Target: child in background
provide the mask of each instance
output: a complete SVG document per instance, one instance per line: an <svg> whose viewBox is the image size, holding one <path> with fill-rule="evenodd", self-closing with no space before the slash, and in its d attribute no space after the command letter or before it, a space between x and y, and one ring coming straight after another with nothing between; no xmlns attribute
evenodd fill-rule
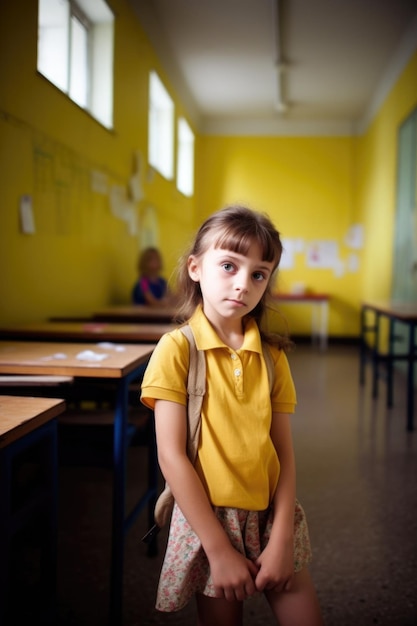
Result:
<svg viewBox="0 0 417 626"><path fill-rule="evenodd" d="M157 610L169 612L179 610L195 595L199 626L239 626L243 618L243 601L258 592L265 594L277 622L282 626L322 626L322 620L316 593L307 568L311 555L307 524L304 512L296 497L295 464L289 415L295 411L296 395L285 350L290 342L282 337L268 335L263 329L267 298L283 251L279 234L268 217L244 207L232 206L214 214L201 225L191 250L184 256L178 272L178 293L184 298L180 312L193 331L197 348L205 352L207 380L201 415L201 434L196 464L192 465L186 453L187 431L187 379L189 363L189 342L178 329L164 335L153 353L143 379L141 400L154 410L159 464L175 498L167 547L157 594ZM274 365L274 381L271 391L261 341L267 341Z"/></svg>
<svg viewBox="0 0 417 626"><path fill-rule="evenodd" d="M134 304L154 306L165 306L167 297L167 281L160 275L163 267L162 258L158 249L154 247L147 247L141 254L139 258L138 267L139 278L134 287L132 293L132 300Z"/></svg>

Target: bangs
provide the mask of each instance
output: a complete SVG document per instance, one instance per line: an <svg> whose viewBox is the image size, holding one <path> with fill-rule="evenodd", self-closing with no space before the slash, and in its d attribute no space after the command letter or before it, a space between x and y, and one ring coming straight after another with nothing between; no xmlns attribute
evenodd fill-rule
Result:
<svg viewBox="0 0 417 626"><path fill-rule="evenodd" d="M260 228L252 228L250 232L245 224L237 227L235 225L225 229L216 236L214 236L214 247L231 251L239 254L245 256L253 243L257 243L261 249L261 256L263 261L279 263L282 251L281 242L272 237L270 233Z"/></svg>

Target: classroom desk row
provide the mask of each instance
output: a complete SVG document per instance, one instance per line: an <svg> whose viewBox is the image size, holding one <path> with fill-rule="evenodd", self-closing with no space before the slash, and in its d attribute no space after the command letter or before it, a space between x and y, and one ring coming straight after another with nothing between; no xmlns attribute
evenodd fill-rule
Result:
<svg viewBox="0 0 417 626"><path fill-rule="evenodd" d="M40 574L39 589L44 601L39 608L40 616L50 623L55 611L56 599L56 575L57 509L57 434L56 417L65 410L65 401L56 399L9 396L0 396L0 500L1 504L0 529L0 623L8 624L8 612L11 611L9 575L12 542L18 533L31 527L41 514L43 519L42 532L38 532L43 563ZM38 462L43 480L22 497L13 486L13 477L16 459L21 459L21 455L37 446L42 446L38 456Z"/></svg>
<svg viewBox="0 0 417 626"><path fill-rule="evenodd" d="M34 341L0 341L0 374L8 376L14 375L69 376L74 378L74 383L78 381L108 381L114 383L113 472L114 470L111 563L110 582L110 623L120 624L122 612L124 545L126 534L142 510L148 505L149 516L153 511L157 488L157 463L154 437L152 431L148 448L149 460L149 473L147 489L129 514L125 516L126 464L128 441L128 387L134 382L140 381L149 358L154 348L154 344L104 344Z"/></svg>
<svg viewBox="0 0 417 626"><path fill-rule="evenodd" d="M328 294L310 293L306 292L301 294L291 293L281 293L273 294L273 301L275 306L286 305L293 305L307 307L311 308L311 337L312 343L318 345L322 351L326 351L328 344L328 333L330 296ZM136 305L128 306L116 306L107 308L97 312L93 315L93 319L100 322L117 323L131 323L150 322L158 324L165 323L169 323L173 321L175 313L174 309L162 309Z"/></svg>
<svg viewBox="0 0 417 626"><path fill-rule="evenodd" d="M139 324L149 324L153 325L172 324L175 317L175 307L169 307L159 308L140 305L117 305L94 312L89 319L79 320L84 323ZM275 306L286 305L293 305L311 308L311 335L312 343L318 345L321 350L326 350L328 343L328 328L330 295L323 293L311 293L307 292L302 294L292 293L273 293L273 301ZM53 318L53 322L77 321L66 318Z"/></svg>
<svg viewBox="0 0 417 626"><path fill-rule="evenodd" d="M132 323L128 324L91 321L83 321L63 322L56 321L52 322L38 322L0 327L0 339L6 340L47 341L75 341L100 343L104 342L135 343L157 343L164 333L169 332L175 328L175 324L159 323Z"/></svg>
<svg viewBox="0 0 417 626"><path fill-rule="evenodd" d="M381 365L385 364L386 390L386 406L393 407L394 379L394 363L399 362L406 363L407 393L406 416L406 426L408 431L414 431L414 423L415 363L417 359L417 339L416 335L417 321L417 304L409 303L381 302L364 302L361 306L360 355L360 384L365 385L365 366L369 353L372 366L372 395L375 399L378 395L378 381L381 375ZM405 348L400 350L395 347L399 337L396 333L399 326L405 329ZM385 350L382 345L382 327L384 323L388 324L387 346Z"/></svg>

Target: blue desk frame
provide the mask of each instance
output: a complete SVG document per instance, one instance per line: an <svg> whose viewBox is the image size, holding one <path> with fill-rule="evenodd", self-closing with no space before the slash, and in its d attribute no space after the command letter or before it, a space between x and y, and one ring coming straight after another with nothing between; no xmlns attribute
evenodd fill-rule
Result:
<svg viewBox="0 0 417 626"><path fill-rule="evenodd" d="M148 488L130 513L125 518L126 490L126 478L127 474L126 465L129 433L127 418L129 385L134 381L143 376L147 363L141 365L119 381L117 393L114 424L113 459L114 471L113 494L112 548L111 565L110 600L110 623L115 626L122 623L123 593L124 541L128 531L142 510L148 505L149 525L154 524L153 515L157 494L158 478L158 467L153 419L148 420ZM156 550L155 543L151 549Z"/></svg>
<svg viewBox="0 0 417 626"><path fill-rule="evenodd" d="M8 605L10 550L11 539L21 529L29 526L33 519L40 515L44 515L46 526L42 546L41 590L48 600L48 604L43 606L42 613L42 619L53 620L55 616L56 606L57 529L57 496L58 490L57 477L58 473L57 460L57 425L55 417L29 433L0 449L0 498L2 511L0 517L0 623L3 623L6 611L11 609ZM42 462L47 480L47 484L37 492L31 495L17 511L12 510L11 500L12 492L12 463L20 453L36 445L41 442L45 444L46 452L45 457Z"/></svg>
<svg viewBox="0 0 417 626"><path fill-rule="evenodd" d="M386 363L386 393L386 403L388 407L393 407L393 367L395 361L407 361L407 408L406 425L408 431L414 431L414 365L417 358L417 340L416 336L417 318L417 305L409 304L379 303L363 303L361 307L360 356L360 384L365 385L365 366L368 354L370 351L372 366L372 395L375 399L378 395L378 381L380 377L380 363ZM406 353L396 354L394 348L397 338L395 332L397 323L408 326L408 349ZM388 346L386 354L380 351L380 340L381 320L384 318L388 319L389 328L388 333ZM368 346L366 339L368 333L373 333L374 341L372 347ZM370 312L373 316L373 324L367 321Z"/></svg>
<svg viewBox="0 0 417 626"><path fill-rule="evenodd" d="M135 366L126 372L120 372L120 376L96 376L93 369L87 366L88 373L81 373L78 368L74 368L64 361L40 361L39 358L44 356L38 352L38 346L34 343L26 344L19 342L9 342L12 344L28 346L29 351L34 347L35 356L31 360L26 358L21 361L4 363L0 370L7 374L20 374L47 373L53 375L70 374L76 381L92 383L96 380L112 382L116 386L113 434L113 493L112 542L110 582L110 623L114 626L122 624L124 550L125 538L128 531L140 513L148 505L149 525L153 524L153 513L156 500L158 483L158 468L153 418L148 420L147 444L148 454L148 483L147 488L130 513L126 516L126 494L127 452L132 431L128 423L129 387L132 382L141 380L152 351L151 345L145 346L149 353ZM67 345L67 352L76 352L83 348L86 344L58 344L60 350ZM156 553L156 538L148 548L148 554ZM52 344L40 342L39 345L45 346L45 353L49 354ZM73 392L70 388L66 399L70 400ZM16 388L21 396L22 387Z"/></svg>

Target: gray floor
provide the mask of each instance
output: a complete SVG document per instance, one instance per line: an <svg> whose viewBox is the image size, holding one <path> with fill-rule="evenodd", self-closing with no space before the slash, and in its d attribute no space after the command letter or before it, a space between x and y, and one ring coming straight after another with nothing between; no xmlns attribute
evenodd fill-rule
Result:
<svg viewBox="0 0 417 626"><path fill-rule="evenodd" d="M395 408L385 409L385 384L380 382L380 397L372 402L368 380L364 389L358 386L358 350L353 347L331 346L326 353L321 353L307 345L301 345L289 356L298 392L299 404L292 422L298 469L298 496L306 510L314 554L311 570L318 592L327 626L369 625L404 626L417 624L417 432L407 433L405 427L405 388L400 374L395 379ZM60 471L59 558L58 586L59 600L59 626L104 626L107 622L108 603L111 482L111 471L105 468L62 465ZM124 626L185 625L195 624L193 604L177 614L159 615L153 607L161 555L150 560L140 539L146 528L145 519L140 519L130 532L126 545L125 567ZM274 624L264 598L248 600L245 609L244 626ZM140 492L144 465L143 448L131 448L129 462L129 498Z"/></svg>

